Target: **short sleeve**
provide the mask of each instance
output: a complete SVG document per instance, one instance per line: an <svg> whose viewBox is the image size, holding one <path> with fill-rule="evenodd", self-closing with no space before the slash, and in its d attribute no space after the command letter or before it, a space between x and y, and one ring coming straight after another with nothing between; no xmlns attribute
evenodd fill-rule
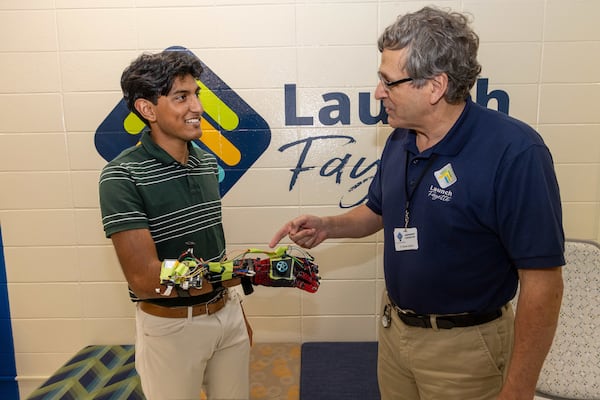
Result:
<svg viewBox="0 0 600 400"><path fill-rule="evenodd" d="M144 209L143 201L127 168L123 165L108 164L103 170L100 177L99 188L100 205L103 225L106 237L108 238L113 234L122 231L134 229L147 228L149 227L147 216Z"/></svg>
<svg viewBox="0 0 600 400"><path fill-rule="evenodd" d="M496 190L498 220L501 239L514 264L519 268L544 268L564 265L564 234L562 226L562 210L559 189L550 153L545 145L533 145L511 159L506 161L498 172Z"/></svg>

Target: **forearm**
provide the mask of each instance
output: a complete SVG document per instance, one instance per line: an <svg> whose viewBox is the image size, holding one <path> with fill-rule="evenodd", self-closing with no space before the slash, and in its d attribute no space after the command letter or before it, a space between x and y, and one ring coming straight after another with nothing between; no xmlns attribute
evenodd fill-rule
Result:
<svg viewBox="0 0 600 400"><path fill-rule="evenodd" d="M542 270L528 271L521 275L521 286L515 319L514 346L506 380L500 398L513 399L533 399L539 374L546 356L552 344L558 321L563 287L560 267L550 270Z"/></svg>
<svg viewBox="0 0 600 400"><path fill-rule="evenodd" d="M131 288L140 299L162 298L171 297L180 297L178 291L174 290L160 284L160 272L162 260L157 260L151 263L143 273L129 274L128 283ZM214 286L203 277L201 288L191 287L185 292L190 296L196 296L214 291Z"/></svg>
<svg viewBox="0 0 600 400"><path fill-rule="evenodd" d="M177 291L173 290L165 296L165 287L160 285L160 274L162 262L158 257L154 243L148 230L141 229L116 233L111 237L124 274L130 288L136 295L140 299L172 297L178 297ZM213 291L212 285L203 278L203 284L201 289L191 288L188 293L193 296ZM159 289L160 293L156 290Z"/></svg>
<svg viewBox="0 0 600 400"><path fill-rule="evenodd" d="M335 216L323 217L323 223L327 232L327 238L358 238L370 235L380 230L383 226L382 217L376 214L365 205L360 205L345 213Z"/></svg>
<svg viewBox="0 0 600 400"><path fill-rule="evenodd" d="M147 264L146 268L141 268L135 272L131 272L131 268L125 275L129 285L138 298L143 299L175 297L179 297L177 290L167 290L168 288L160 284L160 273L162 261L158 259ZM187 290L188 296L196 296L202 294L209 293L214 290L213 286L204 278L202 278L202 287L198 288L192 287Z"/></svg>

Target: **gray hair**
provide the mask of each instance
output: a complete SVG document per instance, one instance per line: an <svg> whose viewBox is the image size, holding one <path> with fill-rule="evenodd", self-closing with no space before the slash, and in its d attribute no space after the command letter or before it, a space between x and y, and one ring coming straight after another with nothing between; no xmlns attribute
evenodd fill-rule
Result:
<svg viewBox="0 0 600 400"><path fill-rule="evenodd" d="M407 48L407 53L405 69L410 77L414 79L413 84L422 88L426 80L444 73L448 76L448 89L444 97L448 103L454 104L464 100L468 97L469 93L481 71L481 66L477 60L477 54L479 43L479 36L470 28L468 18L464 15L457 12L452 12L430 7L426 7L418 11L399 16L394 23L386 28L378 40L378 48L381 53L384 49L395 50Z"/></svg>

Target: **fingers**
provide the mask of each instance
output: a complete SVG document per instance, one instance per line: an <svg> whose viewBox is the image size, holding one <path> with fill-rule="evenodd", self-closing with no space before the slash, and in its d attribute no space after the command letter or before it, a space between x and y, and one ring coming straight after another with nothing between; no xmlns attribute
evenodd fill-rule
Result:
<svg viewBox="0 0 600 400"><path fill-rule="evenodd" d="M272 248L276 246L283 238L289 234L291 227L291 222L286 224L282 227L282 228L278 230L269 243L269 247Z"/></svg>
<svg viewBox="0 0 600 400"><path fill-rule="evenodd" d="M303 230L304 217L302 216L286 223L279 231L278 230L271 240L269 244L271 248L275 247L285 236L289 236L291 240L295 242L293 237L299 232Z"/></svg>
<svg viewBox="0 0 600 400"><path fill-rule="evenodd" d="M317 230L313 228L307 228L301 230L296 233L290 233L289 236L291 240L303 248L310 249L314 247L320 243L320 241L317 234Z"/></svg>

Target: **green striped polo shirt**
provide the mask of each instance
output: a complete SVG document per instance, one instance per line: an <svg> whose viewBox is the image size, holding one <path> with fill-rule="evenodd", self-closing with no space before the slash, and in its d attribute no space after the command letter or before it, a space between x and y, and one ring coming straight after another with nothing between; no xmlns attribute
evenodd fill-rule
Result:
<svg viewBox="0 0 600 400"><path fill-rule="evenodd" d="M182 165L151 140L150 132L144 131L140 144L125 150L105 166L100 176L99 187L101 214L106 237L118 232L133 229L148 228L155 242L158 255L161 260L178 258L186 249L186 241L195 241L194 255L205 260L221 259L225 252L225 242L222 224L221 202L218 180L218 168L215 156L190 143L189 148L189 157L187 165Z"/></svg>

